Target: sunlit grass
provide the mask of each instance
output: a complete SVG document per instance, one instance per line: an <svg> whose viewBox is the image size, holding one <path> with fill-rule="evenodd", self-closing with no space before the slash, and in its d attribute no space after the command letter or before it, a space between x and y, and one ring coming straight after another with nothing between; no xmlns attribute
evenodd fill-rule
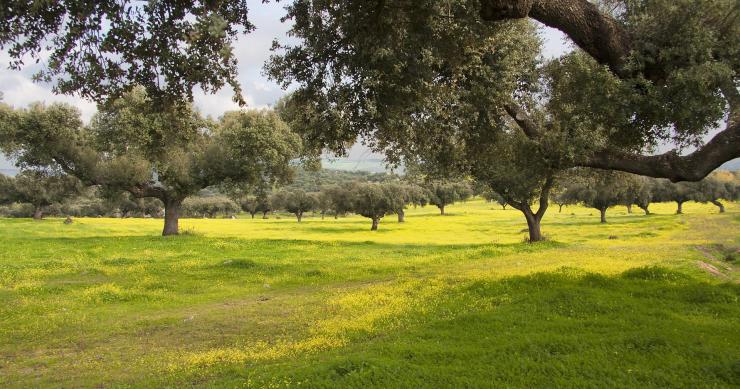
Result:
<svg viewBox="0 0 740 389"><path fill-rule="evenodd" d="M740 206L730 203L722 216L713 205L686 204L683 215L674 215L675 203L650 206L655 215L628 214L623 206L608 211L608 224L600 225L598 211L579 207L552 208L542 223L548 242L526 245L526 224L520 213L478 200L451 206L443 217L432 207L410 209L404 224L387 215L377 232L371 232L369 219L307 217L299 224L289 215L268 219L182 219L185 236L160 238L161 219L78 219L70 226L58 220L0 220L0 386L182 385L235 386L448 386L533 386L573 382L592 386L606 376L614 386L647 385L722 386L737 383L740 312L735 264L725 258L740 246ZM534 373L517 370L541 360L550 364ZM711 275L697 265L699 260L719 268L721 275ZM659 371L660 366L686 370L684 377ZM619 364L612 372L602 364Z"/></svg>

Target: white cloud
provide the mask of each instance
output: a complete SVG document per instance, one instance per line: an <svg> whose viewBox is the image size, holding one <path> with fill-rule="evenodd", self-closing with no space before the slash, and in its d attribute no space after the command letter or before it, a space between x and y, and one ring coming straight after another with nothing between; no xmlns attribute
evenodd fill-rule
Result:
<svg viewBox="0 0 740 389"><path fill-rule="evenodd" d="M3 101L16 107L24 107L31 103L36 102L52 103L57 102L68 103L78 108L82 115L83 120L88 121L96 111L95 103L74 96L60 95L54 94L48 85L34 83L30 78L23 75L19 72L4 72L0 74L0 90L3 94Z"/></svg>

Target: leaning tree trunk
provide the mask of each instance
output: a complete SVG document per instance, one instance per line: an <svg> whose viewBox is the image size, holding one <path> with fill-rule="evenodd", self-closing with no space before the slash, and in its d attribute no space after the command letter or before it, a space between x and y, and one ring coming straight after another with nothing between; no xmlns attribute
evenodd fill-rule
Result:
<svg viewBox="0 0 740 389"><path fill-rule="evenodd" d="M371 231L374 231L378 230L379 218L372 218L372 222Z"/></svg>
<svg viewBox="0 0 740 389"><path fill-rule="evenodd" d="M632 214L632 204L628 204L626 205L627 211L628 214Z"/></svg>
<svg viewBox="0 0 740 389"><path fill-rule="evenodd" d="M605 223L607 222L606 217L606 209L607 208L603 207L599 209L600 211L601 223Z"/></svg>
<svg viewBox="0 0 740 389"><path fill-rule="evenodd" d="M34 207L33 220L42 220L43 218L43 207L41 206L36 206Z"/></svg>
<svg viewBox="0 0 740 389"><path fill-rule="evenodd" d="M723 213L725 212L725 208L723 204L720 201L716 200L711 200L711 203L718 207L719 209L719 213Z"/></svg>
<svg viewBox="0 0 740 389"><path fill-rule="evenodd" d="M559 211L557 212L562 213L563 204L558 204L559 208Z"/></svg>
<svg viewBox="0 0 740 389"><path fill-rule="evenodd" d="M438 206L439 210L440 208L440 213L441 215L445 215L445 207L443 204L442 206Z"/></svg>
<svg viewBox="0 0 740 389"><path fill-rule="evenodd" d="M165 207L164 226L162 234L164 236L175 235L179 235L179 216L182 203L182 199L171 199L167 198L164 202Z"/></svg>
<svg viewBox="0 0 740 389"><path fill-rule="evenodd" d="M397 214L398 216L398 222L401 223L405 222L405 213L404 209L400 209Z"/></svg>
<svg viewBox="0 0 740 389"><path fill-rule="evenodd" d="M650 213L649 208L648 210L649 205L641 206L643 205L638 205L638 207L642 209L644 211L645 215L650 215Z"/></svg>
<svg viewBox="0 0 740 389"><path fill-rule="evenodd" d="M502 210L506 210L506 208L507 204L502 204Z"/></svg>
<svg viewBox="0 0 740 389"><path fill-rule="evenodd" d="M268 212L269 214L269 211L265 211L264 210L262 219L269 219Z"/></svg>
<svg viewBox="0 0 740 389"><path fill-rule="evenodd" d="M543 236L541 232L541 217L539 217L535 214L527 207L522 210L525 216L528 225L529 241L530 243L534 242L538 242L543 240Z"/></svg>
<svg viewBox="0 0 740 389"><path fill-rule="evenodd" d="M683 201L677 201L677 209L676 214L681 214L683 213L682 210Z"/></svg>
<svg viewBox="0 0 740 389"><path fill-rule="evenodd" d="M533 212L529 204L525 202L508 202L514 208L518 209L524 213L528 225L529 241L530 243L543 241L544 237L541 232L541 221L545 214L549 206L549 199L550 191L554 183L554 179L550 175L546 180L540 194L539 203L539 207L536 213Z"/></svg>

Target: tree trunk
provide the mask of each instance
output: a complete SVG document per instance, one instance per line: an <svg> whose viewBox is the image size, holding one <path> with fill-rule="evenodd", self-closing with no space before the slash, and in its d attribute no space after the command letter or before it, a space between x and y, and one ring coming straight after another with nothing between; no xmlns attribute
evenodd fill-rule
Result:
<svg viewBox="0 0 740 389"><path fill-rule="evenodd" d="M543 237L541 231L541 218L537 217L528 207L522 210L524 214L527 221L529 237L529 241L530 243L542 241Z"/></svg>
<svg viewBox="0 0 740 389"><path fill-rule="evenodd" d="M398 222L401 223L405 222L405 211L402 209L401 208L398 212Z"/></svg>
<svg viewBox="0 0 740 389"><path fill-rule="evenodd" d="M683 213L682 210L683 201L677 201L677 209L676 214L681 214Z"/></svg>
<svg viewBox="0 0 740 389"><path fill-rule="evenodd" d="M324 220L325 216L325 212L321 212L321 219Z"/></svg>
<svg viewBox="0 0 740 389"><path fill-rule="evenodd" d="M506 210L506 208L507 204L502 204L502 209L505 210Z"/></svg>
<svg viewBox="0 0 740 389"><path fill-rule="evenodd" d="M539 200L539 206L536 213L532 211L531 207L527 202L515 201L512 199L508 199L507 203L512 206L512 208L519 210L524 214L528 225L529 243L537 242L545 240L545 238L541 232L541 222L549 206L549 201L550 191L554 183L554 178L550 175L545 182L540 193Z"/></svg>
<svg viewBox="0 0 740 389"><path fill-rule="evenodd" d="M626 204L627 212L628 214L632 214L632 204L628 204L627 206Z"/></svg>
<svg viewBox="0 0 740 389"><path fill-rule="evenodd" d="M251 214L251 218L254 219L255 217L256 212L252 213L249 214Z"/></svg>
<svg viewBox="0 0 740 389"><path fill-rule="evenodd" d="M298 212L296 213L297 221L300 222L302 221L302 218L303 212Z"/></svg>
<svg viewBox="0 0 740 389"><path fill-rule="evenodd" d="M335 212L334 217L335 220L337 220L339 215L338 212Z"/></svg>
<svg viewBox="0 0 740 389"><path fill-rule="evenodd" d="M719 209L719 213L723 213L725 212L725 208L723 204L720 201L716 200L711 200L711 203L718 207Z"/></svg>
<svg viewBox="0 0 740 389"><path fill-rule="evenodd" d="M269 211L265 211L264 210L262 219L269 219L268 215Z"/></svg>
<svg viewBox="0 0 740 389"><path fill-rule="evenodd" d="M438 206L439 210L440 208L440 213L441 215L445 215L445 207L443 204L442 206Z"/></svg>
<svg viewBox="0 0 740 389"><path fill-rule="evenodd" d="M648 210L649 205L641 206L637 205L645 212L645 215L649 215L650 213L649 208Z"/></svg>
<svg viewBox="0 0 740 389"><path fill-rule="evenodd" d="M379 218L372 218L372 222L371 231L374 231L378 230Z"/></svg>
<svg viewBox="0 0 740 389"><path fill-rule="evenodd" d="M41 206L35 206L34 208L33 219L36 220L42 220L43 218L43 207Z"/></svg>
<svg viewBox="0 0 740 389"><path fill-rule="evenodd" d="M175 235L179 235L179 214L182 202L182 199L165 199L164 203L165 207L164 226L162 234L164 236Z"/></svg>
<svg viewBox="0 0 740 389"><path fill-rule="evenodd" d="M559 213L562 213L562 210L563 204L558 204L559 208Z"/></svg>
<svg viewBox="0 0 740 389"><path fill-rule="evenodd" d="M606 217L606 208L604 207L599 209L601 210L600 211L601 223L605 223L607 222Z"/></svg>

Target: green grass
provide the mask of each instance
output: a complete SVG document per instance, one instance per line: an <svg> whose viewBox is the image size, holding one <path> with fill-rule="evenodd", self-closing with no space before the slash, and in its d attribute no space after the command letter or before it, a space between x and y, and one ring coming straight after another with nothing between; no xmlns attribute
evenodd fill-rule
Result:
<svg viewBox="0 0 740 389"><path fill-rule="evenodd" d="M599 225L598 211L577 207L550 210L542 228L550 241L532 245L524 243L526 223L519 212L474 201L449 207L449 216L439 216L435 208L409 209L406 223L399 225L391 215L382 221L378 232L369 232L370 220L358 217L334 219L307 218L300 224L285 214L279 219L194 219L181 221L187 236L160 238L161 220L78 219L70 226L59 220L0 219L0 387L178 387L185 386L230 387L546 387L737 387L740 383L740 291L735 260L740 242L740 205L730 204L722 215L711 205L687 204L684 215L673 215L674 204L652 205L655 215L626 214L623 207L610 210L607 225ZM719 274L711 274L700 266L713 265Z"/></svg>

